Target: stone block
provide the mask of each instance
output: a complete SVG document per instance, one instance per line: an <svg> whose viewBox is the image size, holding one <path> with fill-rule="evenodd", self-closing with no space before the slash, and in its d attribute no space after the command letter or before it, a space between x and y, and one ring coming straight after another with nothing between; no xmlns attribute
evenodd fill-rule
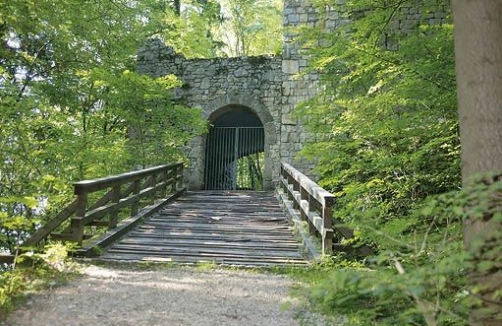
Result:
<svg viewBox="0 0 502 326"><path fill-rule="evenodd" d="M282 71L284 74L295 75L293 74L298 74L299 70L299 62L296 60L283 60L282 65Z"/></svg>
<svg viewBox="0 0 502 326"><path fill-rule="evenodd" d="M209 89L211 85L211 81L210 78L206 77L204 78L203 78L201 83L200 84L200 89L204 90L208 90Z"/></svg>
<svg viewBox="0 0 502 326"><path fill-rule="evenodd" d="M289 23L295 25L299 23L300 21L300 16L297 14L289 14L291 15L287 15L286 18Z"/></svg>
<svg viewBox="0 0 502 326"><path fill-rule="evenodd" d="M296 125L298 124L298 120L291 114L282 114L282 123L285 125Z"/></svg>

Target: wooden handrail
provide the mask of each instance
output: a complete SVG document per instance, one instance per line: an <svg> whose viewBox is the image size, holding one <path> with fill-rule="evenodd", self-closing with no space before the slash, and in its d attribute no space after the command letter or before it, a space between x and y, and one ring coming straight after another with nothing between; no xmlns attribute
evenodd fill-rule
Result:
<svg viewBox="0 0 502 326"><path fill-rule="evenodd" d="M322 254L331 254L333 250L333 229L332 216L334 201L334 196L303 174L289 164L282 161L281 168L281 182L284 193L287 194L289 200L293 201L293 208L300 210L301 219L307 221L308 225L309 233L321 235L322 241Z"/></svg>
<svg viewBox="0 0 502 326"><path fill-rule="evenodd" d="M133 171L117 175L101 178L76 182L74 184L74 194L77 195L85 192L90 193L117 185L122 185L125 183L140 179L144 179L168 170L182 166L182 163L175 163L177 164L164 165L148 168L136 171Z"/></svg>
<svg viewBox="0 0 502 326"><path fill-rule="evenodd" d="M156 199L158 194L162 192L168 192L176 194L185 190L183 186L183 163L163 165L104 178L74 182L74 192L77 198L24 242L24 246L35 246L47 238L66 221L70 220L70 225L60 234L51 236L59 239L73 241L81 245L85 237L84 230L86 226L107 226L110 230L117 226L119 212L125 207L130 207L130 216L138 215L140 200L144 198ZM88 195L104 190L109 190L103 196L91 203ZM102 221L105 216L109 216L108 221Z"/></svg>
<svg viewBox="0 0 502 326"><path fill-rule="evenodd" d="M343 226L341 222L334 219L333 214L333 209L335 201L335 196L328 192L288 163L282 162L280 171L282 192L287 196L287 200L292 202L292 209L300 214L293 213L300 216L300 220L307 221L309 233L313 235L320 235L322 238L322 254L332 254L334 246L339 250L352 250L352 248L339 244L333 244L334 236L336 231L338 238L353 239L353 230L347 227ZM369 247L365 245L358 247L358 253L364 256L373 254L373 250Z"/></svg>

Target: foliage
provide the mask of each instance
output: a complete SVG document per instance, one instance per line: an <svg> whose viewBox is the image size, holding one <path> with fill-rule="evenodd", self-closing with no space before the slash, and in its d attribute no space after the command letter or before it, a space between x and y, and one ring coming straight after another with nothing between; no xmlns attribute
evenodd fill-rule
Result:
<svg viewBox="0 0 502 326"><path fill-rule="evenodd" d="M453 27L448 21L449 12L437 19L448 4L441 1L347 1L345 5L320 0L320 9L335 9L346 22L335 31L328 34L321 30L303 29L303 41L311 51L313 69L321 72L322 93L299 107L296 113L310 131L325 135L322 139L306 148L302 154L316 161L321 185L338 197L334 216L355 229L356 239L349 240L355 243L366 243L377 249L378 254L365 262L371 270L345 269L332 273L312 294L312 299L325 309L347 314L353 325L461 325L466 323L465 258L462 252L462 220L452 209L463 205L456 193L460 187L460 162L452 31ZM410 27L402 22L417 23ZM328 45L319 48L319 43Z"/></svg>
<svg viewBox="0 0 502 326"><path fill-rule="evenodd" d="M206 58L228 56L232 57L247 55L278 54L282 48L282 0L262 0L258 1L240 0L211 0L207 1L193 0L179 2L179 12L170 10L164 5L160 19L163 23L156 34L164 39L166 43L188 58Z"/></svg>
<svg viewBox="0 0 502 326"><path fill-rule="evenodd" d="M65 283L76 272L72 263L68 261L68 248L61 244L56 244L46 247L46 254L24 254L18 257L16 267L0 274L0 318L3 318L16 304L22 300L30 293L39 291L46 288L51 288Z"/></svg>
<svg viewBox="0 0 502 326"><path fill-rule="evenodd" d="M469 296L465 286L466 282L467 258L462 252L462 220L458 213L461 209L461 196L456 191L428 201L423 210L415 213L415 220L410 220L405 232L394 238L386 235L387 239L392 241L403 249L383 251L368 260L364 268L348 268L341 266L335 258L334 271L329 272L327 277L312 289L311 300L323 311L346 315L350 321L349 325L364 325L377 323L379 325L467 325L467 311Z"/></svg>
<svg viewBox="0 0 502 326"><path fill-rule="evenodd" d="M165 39L167 43L175 49L178 53L182 53L186 58L205 58L216 57L222 55L225 44L219 36L219 30L222 21L221 6L218 1L208 0L210 1L185 1L179 13L167 10L163 13L162 18L166 26L159 34Z"/></svg>
<svg viewBox="0 0 502 326"><path fill-rule="evenodd" d="M193 136L206 130L197 110L174 105L170 99L170 90L179 84L173 76L154 79L134 73L135 53L147 37L154 34L164 26L158 9L161 2L156 0L136 2L118 0L93 2L85 5L73 0L58 2L41 0L33 1L0 1L0 35L2 42L0 49L0 110L0 209L0 248L13 252L31 230L67 204L72 195L70 186L73 181L124 172L134 168L171 162L182 158L180 147Z"/></svg>
<svg viewBox="0 0 502 326"><path fill-rule="evenodd" d="M331 35L322 35L329 38L333 46L315 50L316 65L324 74L325 92L313 101L302 106L297 113L299 117L307 117L306 126L316 132L326 132L330 134L328 140L314 144L305 151L305 155L317 158L320 183L338 197L337 217L347 222L378 229L387 222L407 216L427 196L446 192L460 186L458 123L456 112L453 55L452 26L447 24L434 26L424 25L417 31L401 39L397 50L391 51L381 45L382 29L377 23L384 24L370 14L341 28ZM371 232L360 230L366 239L371 241ZM320 37L316 34L310 37Z"/></svg>
<svg viewBox="0 0 502 326"><path fill-rule="evenodd" d="M457 210L465 220L465 227L475 232L464 232L464 239L466 250L468 254L468 265L469 291L474 299L470 303L471 310L470 319L471 323L490 324L498 324L502 319L501 305L502 291L500 284L502 265L502 258L500 254L502 247L502 175L491 172L466 178L464 188L459 197L459 201L463 203L463 208Z"/></svg>
<svg viewBox="0 0 502 326"><path fill-rule="evenodd" d="M282 49L282 1L278 0L261 0L257 1L243 0L227 0L222 2L223 6L226 11L223 16L221 34L227 45L225 52L230 56L273 54L279 53Z"/></svg>

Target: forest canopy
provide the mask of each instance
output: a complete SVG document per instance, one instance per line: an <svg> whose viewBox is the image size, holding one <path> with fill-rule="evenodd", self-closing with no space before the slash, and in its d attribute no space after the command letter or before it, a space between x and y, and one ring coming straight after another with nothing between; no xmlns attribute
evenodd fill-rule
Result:
<svg viewBox="0 0 502 326"><path fill-rule="evenodd" d="M135 53L146 39L162 30L164 23L159 12L160 1L92 1L83 6L81 1L15 1L1 1L0 35L1 39L0 56L0 92L1 96L0 135L0 222L4 231L0 234L0 246L5 250L14 250L28 231L66 204L72 194L70 186L73 181L105 176L137 168L172 162L182 159L181 147L195 135L201 134L206 128L197 110L175 105L170 99L170 89L180 84L175 76L152 78L135 73Z"/></svg>

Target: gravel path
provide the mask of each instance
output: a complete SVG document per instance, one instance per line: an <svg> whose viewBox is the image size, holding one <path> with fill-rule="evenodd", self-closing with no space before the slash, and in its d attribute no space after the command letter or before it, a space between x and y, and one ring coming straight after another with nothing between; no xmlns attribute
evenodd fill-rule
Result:
<svg viewBox="0 0 502 326"><path fill-rule="evenodd" d="M284 302L288 301L288 291L293 282L285 276L264 274L242 271L217 270L201 271L191 268L172 268L160 271L145 271L123 270L93 266L89 266L84 271L84 277L72 281L69 285L51 290L33 297L22 307L15 311L0 325L17 326L43 326L104 325L136 326L169 325L177 326L188 325L232 325L286 326L300 325L293 317L294 311L280 309Z"/></svg>

